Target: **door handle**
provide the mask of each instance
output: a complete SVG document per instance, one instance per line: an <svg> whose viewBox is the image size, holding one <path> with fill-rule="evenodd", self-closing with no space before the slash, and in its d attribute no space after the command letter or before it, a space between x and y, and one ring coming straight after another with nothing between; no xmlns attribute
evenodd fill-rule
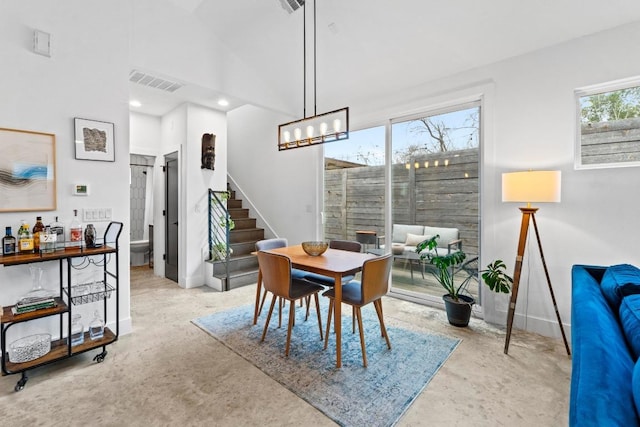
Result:
<svg viewBox="0 0 640 427"><path fill-rule="evenodd" d="M173 225L178 225L178 224L177 220L176 223L175 221Z"/></svg>

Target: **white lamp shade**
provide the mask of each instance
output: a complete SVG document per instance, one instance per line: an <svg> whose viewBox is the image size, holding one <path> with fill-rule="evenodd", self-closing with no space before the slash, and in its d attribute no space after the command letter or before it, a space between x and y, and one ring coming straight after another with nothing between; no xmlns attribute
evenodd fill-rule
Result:
<svg viewBox="0 0 640 427"><path fill-rule="evenodd" d="M520 172L502 173L502 202L524 202L528 203L535 202L561 202L561 171L524 171Z"/></svg>

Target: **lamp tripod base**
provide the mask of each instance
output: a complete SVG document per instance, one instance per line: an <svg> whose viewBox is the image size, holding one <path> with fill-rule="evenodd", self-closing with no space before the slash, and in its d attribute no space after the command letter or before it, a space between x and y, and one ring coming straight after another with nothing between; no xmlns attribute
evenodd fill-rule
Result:
<svg viewBox="0 0 640 427"><path fill-rule="evenodd" d="M508 354L508 351L514 318L523 260L530 219L533 223L537 241L548 286L552 300L557 320L559 325L566 350L569 357L571 356L571 352L564 330L550 278L546 264L535 218L535 213L538 209L537 208L524 207L520 208L523 213L514 273L512 291L508 309L507 324L507 330L504 350L504 354Z"/></svg>

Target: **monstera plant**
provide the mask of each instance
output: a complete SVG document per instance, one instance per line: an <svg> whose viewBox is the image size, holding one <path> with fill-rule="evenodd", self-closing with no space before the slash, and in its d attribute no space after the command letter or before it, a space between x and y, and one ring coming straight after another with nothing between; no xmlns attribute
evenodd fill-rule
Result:
<svg viewBox="0 0 640 427"><path fill-rule="evenodd" d="M454 277L456 271L462 265L466 258L466 254L461 250L451 251L443 255L437 253L437 241L441 236L437 235L421 242L416 247L416 252L420 255L420 259L428 262L435 267L435 271L430 271L438 283L445 289L446 293L443 297L449 323L455 326L467 326L471 315L471 309L476 300L472 296L464 293L466 289L467 281L456 284ZM491 291L509 293L513 282L512 278L505 272L506 266L502 260L497 260L487 265L489 266L480 272L483 281Z"/></svg>

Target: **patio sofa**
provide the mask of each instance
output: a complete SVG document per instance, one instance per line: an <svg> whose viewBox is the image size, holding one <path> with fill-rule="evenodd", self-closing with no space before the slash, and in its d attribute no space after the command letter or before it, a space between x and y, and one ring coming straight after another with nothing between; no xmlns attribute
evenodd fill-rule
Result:
<svg viewBox="0 0 640 427"><path fill-rule="evenodd" d="M435 250L438 255L445 255L453 251L461 250L462 246L462 242L459 237L459 230L456 228L436 227L419 225L393 224L391 245L404 245L404 252L415 252L416 247L419 243L436 235L441 236L437 241L438 245ZM384 236L379 236L380 243L384 242ZM384 244L380 244L380 248L384 249Z"/></svg>
<svg viewBox="0 0 640 427"><path fill-rule="evenodd" d="M628 264L620 264L607 267L579 265L574 265L572 269L572 345L573 351L569 414L569 426L623 426L628 427L640 425L640 363L638 359L640 352L640 269Z"/></svg>

